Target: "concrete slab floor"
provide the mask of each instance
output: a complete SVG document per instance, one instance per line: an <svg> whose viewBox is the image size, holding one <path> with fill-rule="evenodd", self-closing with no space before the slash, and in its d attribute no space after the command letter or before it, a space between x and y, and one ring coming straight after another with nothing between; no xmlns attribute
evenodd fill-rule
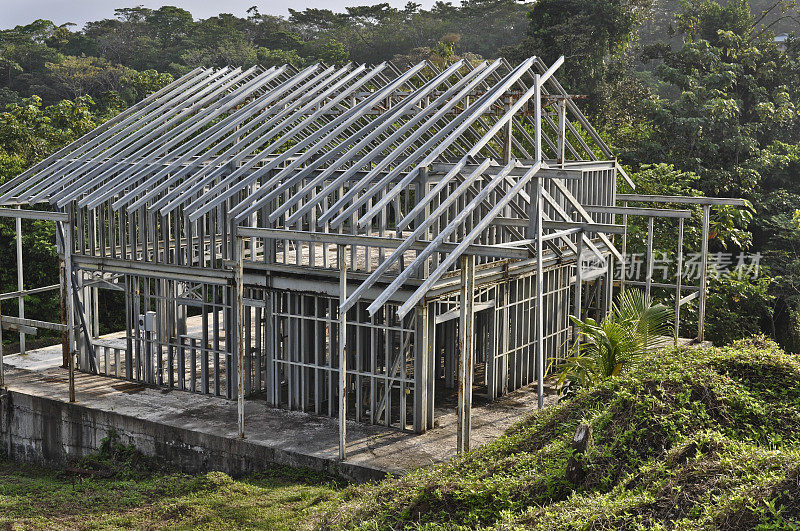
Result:
<svg viewBox="0 0 800 531"><path fill-rule="evenodd" d="M87 408L110 412L205 434L237 439L237 401L180 391L167 391L113 378L76 373L77 404ZM437 407L435 428L421 435L384 427L352 422L347 423L348 463L377 472L399 474L448 459L455 454L457 416L454 407ZM262 399L247 399L246 404L246 442L301 456L309 456L334 462L338 460L338 428L336 419L268 407ZM42 353L30 352L25 363L8 355L6 362L6 385L10 390L63 402L68 402L68 374L66 370L48 363L54 356L54 352ZM528 386L489 403L476 396L473 410L471 443L473 448L497 437L513 424L537 409L536 386ZM546 386L546 406L555 403L557 399L554 389ZM19 367L11 367L7 362L14 362ZM56 350L60 361L60 350Z"/></svg>
<svg viewBox="0 0 800 531"><path fill-rule="evenodd" d="M143 386L115 378L75 373L78 405L210 435L237 440L237 401L175 390L171 391ZM434 429L420 435L389 428L353 422L347 424L348 462L375 472L399 474L448 459L455 454L457 416L454 396L437 396ZM247 399L245 408L247 443L302 456L308 456L332 462L338 461L338 427L335 419L299 412L268 407L262 399ZM67 403L68 397L68 373L60 367L62 359L61 345L31 350L25 355L16 354L5 356L6 384L11 390ZM536 386L532 385L511 393L492 402L476 393L474 397L471 447L475 448L499 436L512 425L537 409ZM550 379L545 386L545 407L558 402ZM103 336L104 341L120 340L125 332ZM664 347L671 343L670 338L664 338ZM680 344L688 344L690 340L681 339ZM440 387L436 395L445 394Z"/></svg>

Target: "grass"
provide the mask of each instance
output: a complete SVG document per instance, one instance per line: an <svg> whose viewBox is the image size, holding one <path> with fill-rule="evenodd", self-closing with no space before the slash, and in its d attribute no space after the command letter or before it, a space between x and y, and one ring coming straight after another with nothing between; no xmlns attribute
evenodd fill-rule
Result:
<svg viewBox="0 0 800 531"><path fill-rule="evenodd" d="M782 353L774 343L758 338L721 349L668 349L645 357L633 371L578 393L575 398L522 420L501 438L449 462L378 483L344 488L329 478L305 471L278 469L236 481L221 473L193 476L168 471L112 437L97 454L64 473L0 461L0 525L38 528L171 527L292 529L299 527L375 529L475 529L800 529L800 358ZM581 423L592 427L593 443L581 456L573 453L571 438ZM567 476L567 463L578 473Z"/></svg>
<svg viewBox="0 0 800 531"><path fill-rule="evenodd" d="M405 528L660 529L800 529L800 359L781 352L774 343L759 338L724 349L669 349L648 356L628 374L579 393L575 398L524 420L499 439L450 462L374 485L348 488L340 502L323 513L316 525L365 529ZM583 455L574 455L570 440L580 423L592 426L594 443ZM571 457L581 473L568 477L566 469Z"/></svg>
<svg viewBox="0 0 800 531"><path fill-rule="evenodd" d="M101 452L64 471L59 471L0 460L0 528L56 529L127 528L179 528L230 529L252 528L267 529L296 529L310 515L338 496L342 486L328 477L308 471L285 468L277 468L236 481L224 473L215 472L199 475L187 475L171 471L112 439Z"/></svg>

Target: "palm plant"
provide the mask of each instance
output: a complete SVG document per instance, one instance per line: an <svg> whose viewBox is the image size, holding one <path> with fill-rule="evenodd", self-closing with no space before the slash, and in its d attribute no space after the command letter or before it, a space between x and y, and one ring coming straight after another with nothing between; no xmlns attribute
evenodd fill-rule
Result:
<svg viewBox="0 0 800 531"><path fill-rule="evenodd" d="M646 352L654 348L661 337L669 333L670 329L669 321L670 311L666 306L654 302L640 290L627 290L621 294L608 316L599 325L594 319L588 318L583 321L570 316L578 331L578 335L570 355L560 368L557 384L559 389L563 391L566 383L566 395L572 395L579 387L590 387L609 377L617 376L623 368L633 364Z"/></svg>

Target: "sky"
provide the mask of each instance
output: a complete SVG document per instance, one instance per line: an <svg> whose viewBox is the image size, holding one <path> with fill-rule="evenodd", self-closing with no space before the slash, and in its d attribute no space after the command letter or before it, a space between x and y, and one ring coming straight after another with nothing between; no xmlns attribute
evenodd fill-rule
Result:
<svg viewBox="0 0 800 531"><path fill-rule="evenodd" d="M76 23L80 29L87 21L113 17L115 8L141 6L156 9L164 5L173 5L189 10L196 18L207 18L223 12L244 17L248 8L257 5L262 14L288 15L288 9L322 8L342 11L347 5L358 5L377 4L382 2L371 0L298 0L288 2L284 0L227 0L220 2L205 0L168 0L157 1L141 0L137 1L115 0L0 0L0 30L26 24L41 18L51 20L58 25L68 22ZM408 0L384 0L396 7L404 7ZM433 4L433 0L423 1L416 0L428 9Z"/></svg>

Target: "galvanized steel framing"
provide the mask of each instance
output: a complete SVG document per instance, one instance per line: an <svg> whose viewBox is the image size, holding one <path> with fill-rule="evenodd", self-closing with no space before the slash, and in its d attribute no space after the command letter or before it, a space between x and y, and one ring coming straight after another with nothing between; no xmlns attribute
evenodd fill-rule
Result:
<svg viewBox="0 0 800 531"><path fill-rule="evenodd" d="M554 76L564 58L549 66L535 57L512 66L503 59L473 63L461 60L441 69L427 61L400 70L393 64L258 68L195 69L0 187L0 206L49 205L52 211L0 208L0 216L33 219L55 221L64 272L60 287L68 310L60 329L67 333L65 357L80 369L150 384L239 400L239 432L243 438L245 397L263 396L270 404L339 418L340 458L346 458L346 418L423 432L433 426L437 392L459 385L459 450L468 449L473 387L484 386L490 399L536 381L541 406L548 362L562 358L573 338L568 316L608 312L614 288L625 289L625 277L614 279L614 260L624 261L628 215L649 218L648 261L652 264L653 218L678 219L680 260L685 210L631 206L627 203L703 204L703 230L707 234L711 204L740 204L724 199L660 197L616 194L617 176L630 181L598 134ZM114 288L125 293L126 340L117 343L98 339L97 290ZM25 333L48 325L25 320L22 301L19 318L2 318L3 325ZM677 339L680 307L689 301L678 275L675 286ZM603 263L604 272L582 272L584 256ZM706 280L689 290L698 294L702 324ZM15 298L54 286L25 290L21 275ZM649 268L645 289L658 289ZM483 367L483 382L474 383L475 367Z"/></svg>

